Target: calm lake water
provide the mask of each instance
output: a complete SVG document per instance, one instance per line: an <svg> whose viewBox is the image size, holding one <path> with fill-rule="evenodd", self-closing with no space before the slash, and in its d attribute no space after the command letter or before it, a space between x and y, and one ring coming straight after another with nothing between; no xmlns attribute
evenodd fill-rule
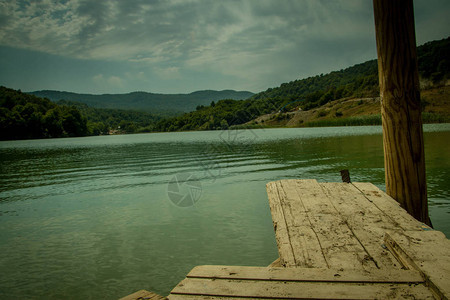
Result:
<svg viewBox="0 0 450 300"><path fill-rule="evenodd" d="M314 178L320 181L340 182L340 169L349 169L353 181L371 182L384 190L384 174L381 126L359 127L251 130L145 134L42 140L0 142L0 299L115 299L140 289L150 290L166 295L195 265L212 264L266 266L277 258L277 250L265 186L270 181L288 178ZM434 227L450 236L450 124L425 125L425 144L430 212Z"/></svg>

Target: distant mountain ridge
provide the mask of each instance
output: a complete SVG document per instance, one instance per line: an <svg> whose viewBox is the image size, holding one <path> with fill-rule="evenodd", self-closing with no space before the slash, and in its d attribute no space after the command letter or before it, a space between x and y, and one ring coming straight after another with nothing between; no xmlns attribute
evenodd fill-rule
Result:
<svg viewBox="0 0 450 300"><path fill-rule="evenodd" d="M27 93L43 98L47 98L55 102L62 100L75 101L87 104L92 107L99 108L137 110L152 112L170 111L181 112L187 112L195 110L197 106L201 106L210 105L211 102L225 99L240 100L247 99L255 94L247 91L224 90L222 91L206 90L193 92L188 94L162 94L143 92L133 92L125 94L104 94L100 95L88 94L81 94L68 92L49 90L41 90Z"/></svg>

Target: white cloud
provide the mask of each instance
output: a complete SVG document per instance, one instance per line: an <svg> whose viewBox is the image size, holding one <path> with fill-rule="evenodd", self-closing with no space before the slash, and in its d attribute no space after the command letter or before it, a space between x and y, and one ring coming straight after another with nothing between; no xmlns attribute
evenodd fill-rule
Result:
<svg viewBox="0 0 450 300"><path fill-rule="evenodd" d="M93 81L98 82L104 82L104 76L101 74L97 74L99 75L95 75L93 78Z"/></svg>
<svg viewBox="0 0 450 300"><path fill-rule="evenodd" d="M93 77L92 80L94 84L99 90L108 91L117 91L121 90L124 86L124 80L118 76L105 76L102 74L98 74Z"/></svg>
<svg viewBox="0 0 450 300"><path fill-rule="evenodd" d="M126 72L125 74L125 78L126 76L127 80L145 80L147 79L146 74L142 71L138 71L140 72Z"/></svg>
<svg viewBox="0 0 450 300"><path fill-rule="evenodd" d="M164 80L181 79L181 73L186 74L203 71L231 77L237 82L248 81L249 85L263 87L286 79L290 80L348 66L376 57L372 4L366 0L343 0L335 1L313 0L260 0L256 1L244 0L227 1L183 0L160 1L130 0L91 1L85 0L50 1L18 1L0 0L0 45L22 48L79 59L122 62L147 67ZM418 27L418 40L425 41L424 35L433 31L433 38L444 37L450 33L449 19L441 16L450 6L445 0L416 0ZM105 83L125 84L124 80L119 77L100 78Z"/></svg>
<svg viewBox="0 0 450 300"><path fill-rule="evenodd" d="M178 79L182 76L180 76L180 71L179 67L170 66L172 67L159 68L155 68L155 72L154 73L160 78L165 80Z"/></svg>
<svg viewBox="0 0 450 300"><path fill-rule="evenodd" d="M109 84L113 86L121 87L123 86L123 82L121 78L117 76L110 76L107 80L108 84Z"/></svg>
<svg viewBox="0 0 450 300"><path fill-rule="evenodd" d="M14 16L9 24L1 29L0 43L7 45L37 50L49 53L80 58L126 60L136 60L136 56L145 54L146 61L151 62L171 59L190 53L197 53L206 45L213 50L231 48L236 51L244 50L250 46L265 49L268 44L276 42L284 44L289 43L293 34L298 33L298 28L305 28L303 23L309 21L311 33L313 28L322 28L315 25L328 19L325 13L330 13L319 1L308 1L286 2L281 6L278 1L260 1L256 2L244 1L225 2L211 1L165 1L151 5L143 4L138 1L127 1L126 6L120 1L89 1L72 0L53 4L49 1L43 1L21 5L16 2L3 3L2 8Z"/></svg>

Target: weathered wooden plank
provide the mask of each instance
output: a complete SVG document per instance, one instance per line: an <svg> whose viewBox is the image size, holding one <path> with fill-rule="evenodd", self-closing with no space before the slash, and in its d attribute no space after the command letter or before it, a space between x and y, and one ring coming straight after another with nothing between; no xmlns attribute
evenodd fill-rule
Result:
<svg viewBox="0 0 450 300"><path fill-rule="evenodd" d="M396 227L403 230L414 230L421 231L425 228L430 230L430 227L418 221L402 208L398 202L371 183L353 183L354 186L363 193L368 200L372 202L375 206L386 214L391 220Z"/></svg>
<svg viewBox="0 0 450 300"><path fill-rule="evenodd" d="M167 298L151 292L144 290L139 290L139 291L119 299L120 300L139 300L143 299L154 300L163 300L167 299Z"/></svg>
<svg viewBox="0 0 450 300"><path fill-rule="evenodd" d="M322 214L333 214L336 212L334 208L330 202L327 196L320 185L316 180L282 180L283 186L284 187L287 185L291 185L295 186L298 198L300 198L302 204L305 210L309 215Z"/></svg>
<svg viewBox="0 0 450 300"><path fill-rule="evenodd" d="M310 224L306 214L306 211L301 200L298 195L294 181L290 180L283 180L275 182L275 186L277 190L278 199L273 199L274 203L281 205L287 228L294 226L309 226ZM269 196L269 202L272 200Z"/></svg>
<svg viewBox="0 0 450 300"><path fill-rule="evenodd" d="M343 183L322 183L320 184L338 212L346 218L344 219L353 223L360 223L359 225L364 226L368 229L375 227L385 231L395 229L398 227L398 223L381 210L374 205L370 199L361 191L355 186L357 183L353 184ZM394 201L393 199L386 195L383 201ZM376 192L383 193L382 191L377 189Z"/></svg>
<svg viewBox="0 0 450 300"><path fill-rule="evenodd" d="M343 222L336 210L316 180L283 180L268 184L269 199L281 261L283 266L318 267L337 267L370 268L376 266L368 258L368 254L355 237L345 222Z"/></svg>
<svg viewBox="0 0 450 300"><path fill-rule="evenodd" d="M430 230L427 231L388 232L386 235L385 241L391 250L408 264L421 272L424 276L428 284L438 295L442 299L450 299L450 242L442 232Z"/></svg>
<svg viewBox="0 0 450 300"><path fill-rule="evenodd" d="M173 300L227 300L231 299L236 300L247 300L250 298L246 297L227 297L213 296L193 295L192 295L173 294L168 297L168 299ZM271 299L275 300L278 298L262 298L267 300L271 300Z"/></svg>
<svg viewBox="0 0 450 300"><path fill-rule="evenodd" d="M296 190L295 181L278 181L267 185L268 194L279 252L280 260L282 266L291 267L297 266L306 267L326 267L327 263L322 253L320 243L313 229Z"/></svg>
<svg viewBox="0 0 450 300"><path fill-rule="evenodd" d="M277 181L277 188L283 189L283 192L284 190L286 197L282 200L284 200L284 204L292 204L294 210L296 211L292 211L296 214L302 214L307 212L307 210L302 201L298 196L298 194L295 183L297 181L293 179L286 179L288 180L283 180ZM299 223L293 223L293 225L297 225L301 226L306 224L301 220L299 220ZM315 182L317 180L304 180L307 181Z"/></svg>
<svg viewBox="0 0 450 300"><path fill-rule="evenodd" d="M342 218L347 224L352 232L367 252L366 261L373 261L377 268L396 268L400 269L402 266L388 250L383 247L384 241L384 237L386 230L401 230L393 220L369 201L364 194L351 184L343 183L321 183L322 187L329 198Z"/></svg>
<svg viewBox="0 0 450 300"><path fill-rule="evenodd" d="M272 217L276 240L277 242L280 260L281 265L287 267L296 265L296 261L293 253L293 249L290 240L287 229L287 227L281 202L280 198L286 197L285 192L277 187L278 182L269 182L266 186Z"/></svg>
<svg viewBox="0 0 450 300"><path fill-rule="evenodd" d="M280 258L277 258L276 260L271 263L268 267L282 267Z"/></svg>
<svg viewBox="0 0 450 300"><path fill-rule="evenodd" d="M370 272L358 270L350 269L306 268L259 267L237 266L225 266L206 265L202 266L197 266L192 269L187 276L187 278L200 278L246 280L279 281L320 282L327 282L380 283L395 283L414 284L423 283L424 280L419 271L413 270L381 270L375 269Z"/></svg>
<svg viewBox="0 0 450 300"><path fill-rule="evenodd" d="M337 213L335 214L327 214L310 216L311 221L321 245L322 251L329 268L341 268L364 269L369 270L377 267L368 257L370 256L361 245L358 240L348 226Z"/></svg>
<svg viewBox="0 0 450 300"><path fill-rule="evenodd" d="M292 267L298 266L305 267L326 267L327 265L321 249L320 244L307 216L302 208L302 204L295 189L295 185L290 185L283 186L283 182L279 181L267 185L269 200L279 252L281 266Z"/></svg>
<svg viewBox="0 0 450 300"><path fill-rule="evenodd" d="M177 299L173 296L177 294L228 297L270 298L289 299L386 299L401 298L430 299L435 299L431 291L423 285L393 284L378 283L374 284L370 283L341 283L335 284L331 283L276 281L230 280L189 278L184 280L177 286L172 291L168 299Z"/></svg>
<svg viewBox="0 0 450 300"><path fill-rule="evenodd" d="M290 240L295 258L296 258L294 267L298 267L321 268L329 266L325 258L318 236L314 230L311 226L289 226L289 232Z"/></svg>
<svg viewBox="0 0 450 300"><path fill-rule="evenodd" d="M277 182L277 188L285 192L286 197L280 197L280 203L282 207L286 224L287 225L289 237L295 259L295 266L304 267L327 267L328 265L324 256L323 253L320 242L309 217L309 215L304 206L301 199L298 195L297 188L295 184L295 180L285 180Z"/></svg>
<svg viewBox="0 0 450 300"><path fill-rule="evenodd" d="M367 257L371 257L359 242L350 228L338 211L333 203L332 195L326 194L321 184L314 180L291 180L289 184L295 184L298 196L301 200L307 212L308 219L320 243L323 254L329 267L336 268L343 268L366 269L374 268L377 266Z"/></svg>

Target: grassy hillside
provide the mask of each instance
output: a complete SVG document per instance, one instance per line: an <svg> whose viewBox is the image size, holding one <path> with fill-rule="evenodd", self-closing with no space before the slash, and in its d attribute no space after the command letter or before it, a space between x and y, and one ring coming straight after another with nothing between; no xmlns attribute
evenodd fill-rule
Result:
<svg viewBox="0 0 450 300"><path fill-rule="evenodd" d="M156 113L164 115L171 114L175 112L181 113L195 110L198 105L208 105L213 101L217 101L223 99L231 99L240 100L250 98L254 93L243 91L240 92L231 90L217 91L207 90L209 91L199 91L188 94L158 94L142 92L136 92L125 94L105 94L101 95L83 94L55 91L44 90L29 93L39 97L46 98L56 102L60 100L75 101L87 104L91 107L97 108L118 109L137 110Z"/></svg>
<svg viewBox="0 0 450 300"><path fill-rule="evenodd" d="M346 98L332 101L319 107L308 110L294 110L290 112L265 114L245 124L251 126L274 127L308 127L331 126L377 125L381 125L381 120L380 111L381 109L379 97L372 97L368 98ZM424 90L421 92L422 106L423 112L422 114L424 123L433 123L450 122L450 86L442 86Z"/></svg>

